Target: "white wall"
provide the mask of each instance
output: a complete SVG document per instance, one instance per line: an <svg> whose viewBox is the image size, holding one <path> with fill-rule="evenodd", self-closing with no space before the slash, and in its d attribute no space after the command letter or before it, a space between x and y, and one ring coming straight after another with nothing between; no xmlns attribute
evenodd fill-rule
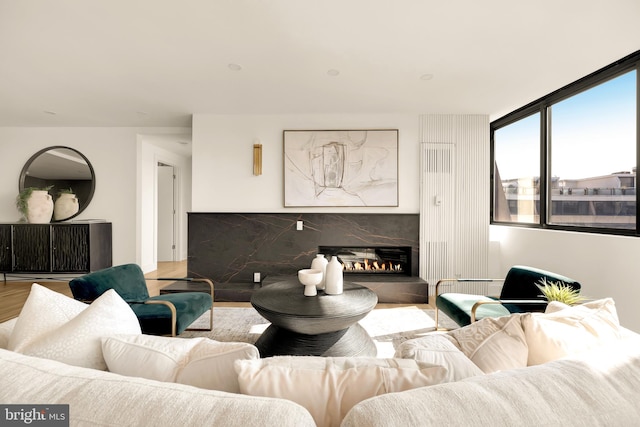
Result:
<svg viewBox="0 0 640 427"><path fill-rule="evenodd" d="M382 212L419 213L419 162L418 115L218 115L196 114L193 118L193 151L192 162L193 174L192 211L197 212L357 212L378 213ZM319 130L350 129L399 129L399 207L330 208L283 208L283 130ZM252 174L253 145L257 137L263 145L263 174L257 177Z"/></svg>
<svg viewBox="0 0 640 427"><path fill-rule="evenodd" d="M591 299L611 297L615 300L621 325L640 333L640 311L637 306L640 299L640 263L638 257L640 253L640 239L632 237L615 236L500 226L491 226L491 240L499 243L499 249L495 252L500 255L490 261L503 278L510 266L519 264L532 266L556 272L578 280L582 285L581 294Z"/></svg>
<svg viewBox="0 0 640 427"><path fill-rule="evenodd" d="M113 265L131 262L140 262L140 242L139 229L136 222L138 215L138 202L139 180L137 174L139 161L137 143L137 135L142 132L149 133L175 133L189 131L184 129L164 128L70 128L60 127L52 128L42 127L34 128L0 127L0 222L16 222L19 218L14 201L18 191L19 174L26 161L37 151L48 146L59 145L68 146L81 152L90 160L96 175L96 187L93 199L85 211L79 215L77 219L104 219L113 223Z"/></svg>

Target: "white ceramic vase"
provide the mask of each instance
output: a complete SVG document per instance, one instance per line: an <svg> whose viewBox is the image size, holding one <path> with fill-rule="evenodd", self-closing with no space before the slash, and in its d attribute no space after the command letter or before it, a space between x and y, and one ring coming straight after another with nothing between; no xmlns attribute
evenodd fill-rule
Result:
<svg viewBox="0 0 640 427"><path fill-rule="evenodd" d="M78 200L74 194L68 193L63 193L59 195L59 196L54 205L54 220L63 220L69 218L77 213L79 209L79 204Z"/></svg>
<svg viewBox="0 0 640 427"><path fill-rule="evenodd" d="M311 265L311 269L317 269L322 271L323 277L321 283L317 285L317 289L325 289L326 272L326 268L328 261L323 254L317 254L315 259L313 259Z"/></svg>
<svg viewBox="0 0 640 427"><path fill-rule="evenodd" d="M338 260L336 256L332 256L326 267L325 282L325 293L331 295L337 295L343 293L343 271L342 264Z"/></svg>
<svg viewBox="0 0 640 427"><path fill-rule="evenodd" d="M323 276L321 270L315 269L303 269L298 271L298 276L300 283L305 286L304 291L304 296L313 296L317 295L317 286L321 281Z"/></svg>
<svg viewBox="0 0 640 427"><path fill-rule="evenodd" d="M48 223L51 221L54 205L51 195L45 190L33 190L27 202L27 221L30 223Z"/></svg>

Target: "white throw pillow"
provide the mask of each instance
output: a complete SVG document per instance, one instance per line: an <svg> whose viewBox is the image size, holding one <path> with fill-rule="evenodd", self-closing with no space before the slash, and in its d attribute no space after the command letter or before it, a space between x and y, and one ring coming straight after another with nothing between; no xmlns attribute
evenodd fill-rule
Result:
<svg viewBox="0 0 640 427"><path fill-rule="evenodd" d="M13 318L0 324L0 348L7 349L9 344L9 339L15 326L17 322L18 318Z"/></svg>
<svg viewBox="0 0 640 427"><path fill-rule="evenodd" d="M527 344L521 324L521 314L511 314L513 315L494 318L485 318L466 326L447 333L455 342L466 356L474 362L483 372L487 373L518 368L527 367L528 351Z"/></svg>
<svg viewBox="0 0 640 427"><path fill-rule="evenodd" d="M88 307L88 304L75 300L38 284L33 283L29 294L21 311L8 343L8 350L18 351L66 323Z"/></svg>
<svg viewBox="0 0 640 427"><path fill-rule="evenodd" d="M351 408L360 401L385 393L396 392L446 382L447 368L409 359L382 359L367 357L278 356L257 360L243 360L235 362L241 393L251 395L284 398L295 402L303 406L310 412L318 426L339 426L342 419Z"/></svg>
<svg viewBox="0 0 640 427"><path fill-rule="evenodd" d="M550 301L547 305L547 306L544 312L547 313L551 313L559 311L570 307L570 306L564 303L557 301Z"/></svg>
<svg viewBox="0 0 640 427"><path fill-rule="evenodd" d="M569 307L548 313L528 313L523 315L522 324L529 349L528 365L535 365L566 357L577 355L597 347L604 346L621 338L622 334L614 302L612 298L607 298Z"/></svg>
<svg viewBox="0 0 640 427"><path fill-rule="evenodd" d="M80 307L68 302L61 304L61 298L72 299L58 293L53 299L55 304L49 304L40 297L47 292L42 291L41 286L34 285L31 293L41 294L35 298L41 305L37 311L37 316L30 316L35 310L30 295L25 306L29 305L26 310L23 308L10 339L11 349L22 354L55 360L72 365L96 369L105 370L106 366L102 353L101 340L103 336L115 334L140 334L141 330L136 316L127 303L112 289L105 292L89 306L85 306L76 316L71 318L73 310ZM71 317L68 321L62 322L65 317ZM33 330L40 332L37 334L29 333ZM49 307L54 308L50 313Z"/></svg>
<svg viewBox="0 0 640 427"><path fill-rule="evenodd" d="M413 359L417 361L429 363L446 367L448 371L446 381L451 382L478 375L482 375L485 373L467 357L464 353L442 334L436 333L405 341L398 346L394 357L399 358Z"/></svg>
<svg viewBox="0 0 640 427"><path fill-rule="evenodd" d="M239 359L259 359L259 353L256 347L249 343L233 342L220 342L204 338L178 338L144 335L118 335L102 338L102 349L109 371L123 375L140 377L167 382L175 382L208 389L240 393L238 378L234 368L234 362Z"/></svg>

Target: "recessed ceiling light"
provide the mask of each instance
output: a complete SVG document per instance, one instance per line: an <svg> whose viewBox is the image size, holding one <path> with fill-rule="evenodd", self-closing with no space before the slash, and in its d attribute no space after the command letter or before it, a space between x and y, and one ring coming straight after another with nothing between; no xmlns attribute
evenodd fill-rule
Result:
<svg viewBox="0 0 640 427"><path fill-rule="evenodd" d="M421 81L422 80L430 80L434 78L434 75L432 74L424 74L420 76Z"/></svg>
<svg viewBox="0 0 640 427"><path fill-rule="evenodd" d="M330 69L327 71L327 75L334 77L339 75L340 73L340 71L335 69Z"/></svg>
<svg viewBox="0 0 640 427"><path fill-rule="evenodd" d="M234 63L229 63L228 66L229 69L233 71L238 71L242 70L242 66L238 64Z"/></svg>

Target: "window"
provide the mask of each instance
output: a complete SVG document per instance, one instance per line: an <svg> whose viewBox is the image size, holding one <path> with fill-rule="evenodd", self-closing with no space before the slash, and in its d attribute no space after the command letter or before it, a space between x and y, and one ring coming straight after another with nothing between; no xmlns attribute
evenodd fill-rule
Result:
<svg viewBox="0 0 640 427"><path fill-rule="evenodd" d="M552 208L549 220L550 224L580 225L590 227L621 228L635 229L635 209L626 209L629 203L635 204L636 137L635 132L635 92L636 72L635 70L605 82L553 105L548 109L550 134L549 138L551 170L550 193ZM578 205L577 212L565 211L564 203Z"/></svg>
<svg viewBox="0 0 640 427"><path fill-rule="evenodd" d="M491 123L492 194L492 223L505 223L575 230L637 235L636 171L639 148L638 127L638 70L640 59L640 51Z"/></svg>
<svg viewBox="0 0 640 427"><path fill-rule="evenodd" d="M540 164L539 160L540 144L540 114L538 113L496 130L493 141L495 186L494 191L494 212L496 220L509 222L538 223L540 208L539 204Z"/></svg>

